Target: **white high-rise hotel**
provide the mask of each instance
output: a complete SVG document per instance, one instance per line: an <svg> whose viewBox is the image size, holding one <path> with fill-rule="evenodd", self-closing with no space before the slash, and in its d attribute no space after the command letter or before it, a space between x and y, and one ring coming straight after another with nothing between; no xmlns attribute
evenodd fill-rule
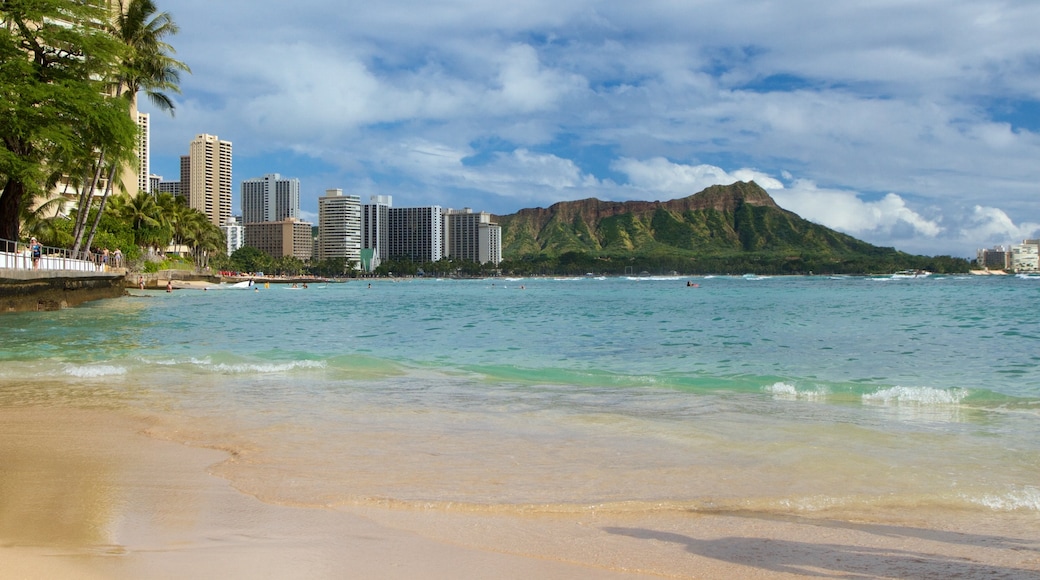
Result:
<svg viewBox="0 0 1040 580"><path fill-rule="evenodd" d="M299 219L300 195L300 181L296 178L284 179L277 173L263 175L263 177L244 180L241 185L243 219L243 223L272 222L293 218Z"/></svg>
<svg viewBox="0 0 1040 580"><path fill-rule="evenodd" d="M343 258L350 264L358 266L361 260L361 226L362 222L360 197L353 195L344 195L341 189L328 189L325 196L319 198L319 231L316 258L320 260Z"/></svg>

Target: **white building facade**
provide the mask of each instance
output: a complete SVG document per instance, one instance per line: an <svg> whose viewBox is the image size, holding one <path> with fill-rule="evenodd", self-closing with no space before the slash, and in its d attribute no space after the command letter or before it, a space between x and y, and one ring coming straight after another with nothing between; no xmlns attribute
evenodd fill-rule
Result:
<svg viewBox="0 0 1040 580"><path fill-rule="evenodd" d="M1040 271L1040 240L1031 240L1027 239L1021 244L1011 246L1011 269L1017 272L1035 272Z"/></svg>
<svg viewBox="0 0 1040 580"><path fill-rule="evenodd" d="M220 229L224 232L227 244L227 255L231 255L235 251L241 248L244 244L244 228L242 224L238 222L235 217L231 217Z"/></svg>
<svg viewBox="0 0 1040 580"><path fill-rule="evenodd" d="M361 239L362 207L360 197L353 195L344 195L341 189L328 189L325 196L319 197L319 222L318 245L315 254L318 260L337 258L344 258L350 264L360 268L362 246Z"/></svg>

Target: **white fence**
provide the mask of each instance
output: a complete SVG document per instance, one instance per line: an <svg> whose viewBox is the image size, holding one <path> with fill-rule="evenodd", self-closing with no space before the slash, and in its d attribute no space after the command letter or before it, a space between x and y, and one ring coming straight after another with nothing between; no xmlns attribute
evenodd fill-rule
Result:
<svg viewBox="0 0 1040 580"><path fill-rule="evenodd" d="M90 257L92 259L73 259L71 251L66 249L43 246L38 265L34 263L30 245L10 240L0 239L0 269L33 270L67 270L93 272L102 271L104 268L100 256L95 255Z"/></svg>

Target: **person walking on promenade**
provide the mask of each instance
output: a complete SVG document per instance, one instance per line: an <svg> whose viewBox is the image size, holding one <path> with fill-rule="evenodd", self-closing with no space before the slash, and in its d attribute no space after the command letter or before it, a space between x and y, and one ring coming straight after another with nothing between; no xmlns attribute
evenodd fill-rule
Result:
<svg viewBox="0 0 1040 580"><path fill-rule="evenodd" d="M35 237L32 237L30 241L30 250L32 258L33 270L39 270L40 262L42 254L42 247Z"/></svg>

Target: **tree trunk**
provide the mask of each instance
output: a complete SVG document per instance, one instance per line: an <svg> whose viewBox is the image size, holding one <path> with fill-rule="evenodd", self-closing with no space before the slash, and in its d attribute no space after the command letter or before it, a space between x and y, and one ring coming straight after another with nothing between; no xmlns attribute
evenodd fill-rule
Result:
<svg viewBox="0 0 1040 580"><path fill-rule="evenodd" d="M25 184L16 179L9 179L0 193L0 239L15 241L19 240L20 215L20 209L25 192Z"/></svg>
<svg viewBox="0 0 1040 580"><path fill-rule="evenodd" d="M103 169L103 163L105 154L103 149L99 154L99 159L89 186L85 188L80 193L76 224L74 230L74 242L72 250L74 256L79 252L83 238L90 208L92 206L93 194L95 190ZM89 241L86 248L89 250Z"/></svg>
<svg viewBox="0 0 1040 580"><path fill-rule="evenodd" d="M86 243L86 249L89 250L92 244L94 238L107 200L112 190L114 177L118 168L118 165L113 165L110 170L108 180L105 191L102 196L98 210L90 230L89 236Z"/></svg>

